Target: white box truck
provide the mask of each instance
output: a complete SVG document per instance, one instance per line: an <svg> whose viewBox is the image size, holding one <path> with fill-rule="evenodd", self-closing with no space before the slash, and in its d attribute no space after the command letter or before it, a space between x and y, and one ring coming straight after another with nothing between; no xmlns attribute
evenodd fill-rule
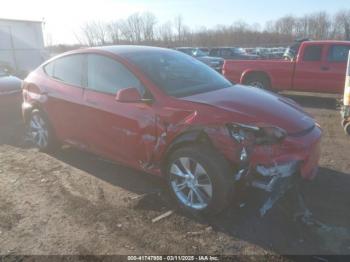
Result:
<svg viewBox="0 0 350 262"><path fill-rule="evenodd" d="M25 77L30 71L34 69L49 57L48 56L44 48L44 43L42 27L42 21L36 21L18 20L10 19L0 19L0 64L7 66L14 71L14 74L20 77Z"/></svg>

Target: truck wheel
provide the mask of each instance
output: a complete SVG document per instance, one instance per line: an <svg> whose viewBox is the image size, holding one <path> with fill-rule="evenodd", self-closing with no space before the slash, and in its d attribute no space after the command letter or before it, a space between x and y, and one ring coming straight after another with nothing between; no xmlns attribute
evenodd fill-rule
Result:
<svg viewBox="0 0 350 262"><path fill-rule="evenodd" d="M43 152L50 152L56 149L56 140L53 132L48 120L44 114L36 109L31 112L30 117L27 123L27 134L33 145Z"/></svg>
<svg viewBox="0 0 350 262"><path fill-rule="evenodd" d="M350 122L349 122L344 126L344 130L347 135L350 135Z"/></svg>
<svg viewBox="0 0 350 262"><path fill-rule="evenodd" d="M245 85L256 87L261 89L268 90L270 89L270 84L268 78L264 76L251 76L250 78L249 76L245 82L244 81Z"/></svg>
<svg viewBox="0 0 350 262"><path fill-rule="evenodd" d="M197 145L199 146L184 147L177 150L170 156L167 167L167 179L171 194L180 206L193 213L208 215L219 213L228 205L230 197L233 191L233 179L229 178L230 169L226 160L208 147Z"/></svg>

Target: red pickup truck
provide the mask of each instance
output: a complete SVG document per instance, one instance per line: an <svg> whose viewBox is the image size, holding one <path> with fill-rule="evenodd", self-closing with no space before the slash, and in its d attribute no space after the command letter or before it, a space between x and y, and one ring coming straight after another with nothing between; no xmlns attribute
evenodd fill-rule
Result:
<svg viewBox="0 0 350 262"><path fill-rule="evenodd" d="M259 87L276 91L289 90L307 92L334 93L343 93L347 60L350 48L350 41L306 41L292 45L286 53L284 60L225 60L223 68L223 75L232 82Z"/></svg>

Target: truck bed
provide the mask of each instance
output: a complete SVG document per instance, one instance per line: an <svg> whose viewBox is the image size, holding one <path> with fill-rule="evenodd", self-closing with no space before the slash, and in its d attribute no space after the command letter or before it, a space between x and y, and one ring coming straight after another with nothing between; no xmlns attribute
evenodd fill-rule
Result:
<svg viewBox="0 0 350 262"><path fill-rule="evenodd" d="M254 73L262 73L267 75L271 82L271 86L278 90L283 90L290 89L292 85L294 70L295 63L290 61L284 60L225 60L223 68L223 75L232 82L244 84L246 79L250 75Z"/></svg>

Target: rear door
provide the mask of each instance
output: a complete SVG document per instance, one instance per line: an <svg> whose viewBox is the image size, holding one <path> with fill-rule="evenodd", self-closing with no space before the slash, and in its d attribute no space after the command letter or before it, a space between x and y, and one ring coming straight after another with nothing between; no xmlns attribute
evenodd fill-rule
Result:
<svg viewBox="0 0 350 262"><path fill-rule="evenodd" d="M57 136L62 140L80 147L84 148L83 137L84 133L81 127L81 115L84 113L82 109L83 103L83 90L85 79L85 56L81 54L75 54L62 57L51 62L44 66L44 70L49 77L49 78L43 80L41 84L43 89L46 90L48 99L47 103L45 103L45 107L47 114L48 114Z"/></svg>
<svg viewBox="0 0 350 262"><path fill-rule="evenodd" d="M298 91L315 92L328 92L330 88L329 89L328 82L329 84L327 72L329 69L326 60L326 50L325 45L321 44L306 44L301 50L295 66L294 85L294 90Z"/></svg>
<svg viewBox="0 0 350 262"><path fill-rule="evenodd" d="M91 151L116 161L125 163L136 167L150 160L152 151L156 143L155 114L152 106L141 102L133 103L123 103L116 101L116 95L119 90L132 87L138 88L141 96L145 94L145 88L136 76L135 76L121 63L107 56L96 54L88 54L88 68L87 87L84 93L84 100L86 108L86 114L84 114L84 120L87 142Z"/></svg>
<svg viewBox="0 0 350 262"><path fill-rule="evenodd" d="M327 74L327 84L331 93L344 93L344 87L346 71L348 56L350 48L350 43L349 45L341 44L331 44L328 49L327 56L327 65L326 65L328 69L325 73Z"/></svg>

